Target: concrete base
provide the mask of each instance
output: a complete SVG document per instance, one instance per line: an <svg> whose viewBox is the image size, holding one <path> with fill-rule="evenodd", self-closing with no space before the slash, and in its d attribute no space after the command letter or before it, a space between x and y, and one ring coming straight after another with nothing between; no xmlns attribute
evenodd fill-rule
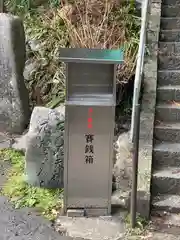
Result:
<svg viewBox="0 0 180 240"><path fill-rule="evenodd" d="M144 191L138 191L137 194L137 212L142 218L149 219L150 205L150 194ZM117 207L125 209L129 212L130 212L130 206L131 196L131 192L129 191L124 192L120 190L117 190L117 191L113 193L111 200L112 205L113 207Z"/></svg>
<svg viewBox="0 0 180 240"><path fill-rule="evenodd" d="M137 212L142 218L149 219L150 205L150 194L146 192L142 191L138 191L137 194ZM129 195L129 204L128 208L130 211L131 192Z"/></svg>
<svg viewBox="0 0 180 240"><path fill-rule="evenodd" d="M79 209L68 209L67 212L67 216L70 217L84 217L85 213L84 210L79 210L81 209L77 210Z"/></svg>
<svg viewBox="0 0 180 240"><path fill-rule="evenodd" d="M108 209L106 208L102 209L104 208L100 209L96 209L90 208L92 209L85 209L85 216L88 217L92 217L103 216L107 216L108 214Z"/></svg>
<svg viewBox="0 0 180 240"><path fill-rule="evenodd" d="M108 210L104 208L100 209L96 208L98 209L88 208L90 209L69 209L67 210L67 214L65 214L69 217L94 217L103 216L107 216L108 214L107 215Z"/></svg>
<svg viewBox="0 0 180 240"><path fill-rule="evenodd" d="M76 218L64 216L60 216L57 220L55 226L57 231L58 231L62 230L62 234L74 238L79 238L91 240L113 240L117 239L119 240L124 239L125 229L124 223L125 211L124 213L120 212L122 213L117 213L116 216L106 216L95 218L78 217Z"/></svg>

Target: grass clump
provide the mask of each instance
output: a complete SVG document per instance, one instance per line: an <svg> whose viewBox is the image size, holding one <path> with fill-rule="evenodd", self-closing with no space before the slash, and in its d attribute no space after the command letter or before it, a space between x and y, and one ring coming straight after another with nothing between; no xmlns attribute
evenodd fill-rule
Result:
<svg viewBox="0 0 180 240"><path fill-rule="evenodd" d="M136 226L133 230L131 227L131 216L132 215L128 214L125 219L126 229L125 239L132 240L143 239L147 239L144 237L148 235L148 226L149 222L145 219L141 217L138 215L136 219Z"/></svg>
<svg viewBox="0 0 180 240"><path fill-rule="evenodd" d="M3 159L10 162L12 166L8 172L7 181L3 187L2 194L9 197L15 208L19 208L26 207L35 208L50 220L54 220L57 215L58 211L62 206L62 202L60 198L62 190L56 190L40 188L31 186L27 184L24 180L24 167L25 165L24 156L21 152L12 150L2 150L0 153L1 159Z"/></svg>
<svg viewBox="0 0 180 240"><path fill-rule="evenodd" d="M114 0L66 0L62 1L58 0L8 0L6 5L8 10L13 13L19 15L23 18L27 39L38 40L41 46L38 51L32 50L28 51L28 59L36 63L36 69L32 73L29 80L26 83L30 93L30 97L32 105L45 105L53 108L64 101L65 93L65 80L64 65L58 61L57 53L60 47L79 47L109 49L123 47L125 54L125 59L124 64L118 67L118 79L117 84L123 84L132 79L136 64L136 57L138 49L140 24L140 20L136 16L135 0L122 0L118 1Z"/></svg>

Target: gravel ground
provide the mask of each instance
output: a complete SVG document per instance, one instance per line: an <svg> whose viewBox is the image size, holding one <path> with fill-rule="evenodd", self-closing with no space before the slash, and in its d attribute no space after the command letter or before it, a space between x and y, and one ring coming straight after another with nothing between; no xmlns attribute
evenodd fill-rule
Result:
<svg viewBox="0 0 180 240"><path fill-rule="evenodd" d="M70 238L61 236L56 232L54 230L51 225L51 223L40 216L38 216L34 213L26 209L15 210L8 201L5 197L1 196L0 199L0 240L57 240L55 239L62 240L67 240L72 238Z"/></svg>

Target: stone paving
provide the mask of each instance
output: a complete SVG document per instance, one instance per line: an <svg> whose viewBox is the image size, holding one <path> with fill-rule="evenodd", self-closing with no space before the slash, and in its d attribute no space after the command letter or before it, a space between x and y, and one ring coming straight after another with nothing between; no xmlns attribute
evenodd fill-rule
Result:
<svg viewBox="0 0 180 240"><path fill-rule="evenodd" d="M117 222L113 221L110 219L103 221L103 219L78 219L74 220L63 217L58 218L58 222L60 223L60 230L65 229L69 236L63 236L55 230L51 222L47 220L43 217L39 215L32 209L25 208L23 209L14 209L11 204L6 197L0 195L0 240L66 240L97 240L101 239L124 240L128 240L133 239L122 235L126 229L123 229L122 218L118 218L123 214L118 214ZM180 229L171 229L170 233L164 232L163 228L157 232L151 231L145 236L137 236L136 239L147 239L162 240L165 238L168 240L180 240ZM0 191L6 179L6 173L10 166L7 161L0 161ZM5 148L12 146L12 142L9 138L4 136L0 134L0 149Z"/></svg>
<svg viewBox="0 0 180 240"><path fill-rule="evenodd" d="M34 213L29 211L29 209L17 209L19 210L14 209L5 197L1 196L0 199L0 240L57 240L55 239L62 240L68 240L72 239L72 238L60 236L60 234L54 231L54 230L51 225L51 223L40 216L38 216Z"/></svg>

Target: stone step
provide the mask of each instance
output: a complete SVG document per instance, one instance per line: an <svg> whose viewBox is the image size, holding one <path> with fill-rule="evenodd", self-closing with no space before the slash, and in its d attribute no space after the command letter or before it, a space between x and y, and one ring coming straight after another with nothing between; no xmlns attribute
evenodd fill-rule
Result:
<svg viewBox="0 0 180 240"><path fill-rule="evenodd" d="M152 204L152 209L158 211L164 211L172 213L180 213L180 196L178 195L161 195L153 197Z"/></svg>
<svg viewBox="0 0 180 240"><path fill-rule="evenodd" d="M167 55L174 56L180 55L180 42L159 42L159 54L163 55Z"/></svg>
<svg viewBox="0 0 180 240"><path fill-rule="evenodd" d="M158 73L158 86L171 85L175 86L180 84L180 70L159 70Z"/></svg>
<svg viewBox="0 0 180 240"><path fill-rule="evenodd" d="M170 55L172 56L167 56L159 54L158 59L158 64L159 70L180 70L180 56L176 56Z"/></svg>
<svg viewBox="0 0 180 240"><path fill-rule="evenodd" d="M161 104L157 104L156 109L156 120L162 122L162 121L167 122L175 122L180 121L180 104L171 103L167 104L163 103Z"/></svg>
<svg viewBox="0 0 180 240"><path fill-rule="evenodd" d="M180 40L180 29L163 30L162 30L161 28L159 36L159 40L165 42L179 42Z"/></svg>
<svg viewBox="0 0 180 240"><path fill-rule="evenodd" d="M162 211L151 211L151 219L153 223L153 227L154 231L158 232L162 232L164 237L168 240L175 240L179 239L180 233L180 214L170 213L169 213ZM165 234L173 234L171 235L175 237L173 238L167 238L167 235ZM162 238L158 238L156 239L160 239Z"/></svg>
<svg viewBox="0 0 180 240"><path fill-rule="evenodd" d="M165 5L171 5L180 4L180 0L162 0L162 4Z"/></svg>
<svg viewBox="0 0 180 240"><path fill-rule="evenodd" d="M148 237L144 237L144 239L150 239L157 240L161 240L165 238L167 239L165 240L177 240L177 235L176 235L172 233L165 233L167 230L166 228L168 227L165 228L165 232L164 231L161 227L161 229L159 229L159 231L155 229L155 227L148 232ZM180 232L179 228L178 230L178 234Z"/></svg>
<svg viewBox="0 0 180 240"><path fill-rule="evenodd" d="M158 170L155 170L153 174L152 175L152 196L156 196L160 194L164 194L175 195L180 194L180 166L179 168L175 167L166 167L166 168Z"/></svg>
<svg viewBox="0 0 180 240"><path fill-rule="evenodd" d="M180 29L180 17L173 18L171 17L161 17L161 29L166 30L176 29Z"/></svg>
<svg viewBox="0 0 180 240"><path fill-rule="evenodd" d="M167 167L180 167L180 144L178 143L164 142L160 142L162 143L158 143L154 144L153 153L153 169L158 170Z"/></svg>
<svg viewBox="0 0 180 240"><path fill-rule="evenodd" d="M180 4L179 4L175 3L177 4L171 5L173 4L169 5L162 4L161 11L161 16L164 17L180 17Z"/></svg>
<svg viewBox="0 0 180 240"><path fill-rule="evenodd" d="M172 143L179 142L180 144L180 123L167 123L161 122L160 124L156 125L155 124L154 133L154 138L159 141L163 141L172 142Z"/></svg>
<svg viewBox="0 0 180 240"><path fill-rule="evenodd" d="M180 102L180 85L175 86L174 84L174 86L170 85L165 85L167 86L159 86L157 89L157 101L173 101Z"/></svg>

